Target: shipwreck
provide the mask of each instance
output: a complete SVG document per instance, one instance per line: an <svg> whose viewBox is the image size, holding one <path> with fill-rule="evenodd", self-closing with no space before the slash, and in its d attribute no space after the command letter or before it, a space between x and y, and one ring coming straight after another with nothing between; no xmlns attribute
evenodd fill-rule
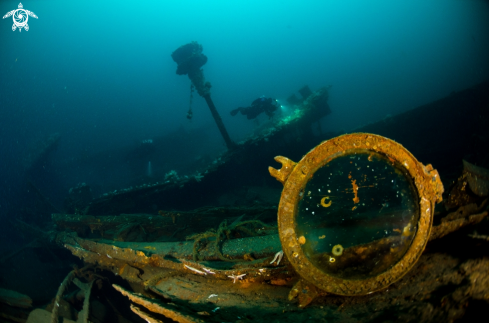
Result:
<svg viewBox="0 0 489 323"><path fill-rule="evenodd" d="M46 231L24 222L14 221L16 228L36 238L28 248L46 248L70 253L81 260L81 264L69 272L51 303L51 313L38 309L28 318L31 303L25 297L4 292L4 317L19 322L48 322L62 316L80 322L97 319L90 309L90 294L103 289L113 316L121 322L129 310L133 312L132 322L244 322L324 320L386 320L396 318L407 321L426 316L428 320L450 320L467 316L489 301L487 290L489 283L487 245L489 240L488 211L489 178L487 150L480 149L488 141L489 81L440 100L360 128L348 134L324 132L317 121L331 113L328 86L313 91L306 87L300 89L301 97L290 96L291 112L272 119L247 139L240 142L231 141L210 96L210 83L206 81L201 68L207 60L200 45L193 43L180 47L173 55L178 65L177 73L188 75L198 93L206 100L228 149L191 176L168 175L160 181L107 193L93 199L84 185L74 188L68 197L68 212L52 212L52 230ZM231 191L248 202L222 206L219 198ZM22 249L2 256L0 263L12 262ZM460 106L470 107L462 112Z"/></svg>

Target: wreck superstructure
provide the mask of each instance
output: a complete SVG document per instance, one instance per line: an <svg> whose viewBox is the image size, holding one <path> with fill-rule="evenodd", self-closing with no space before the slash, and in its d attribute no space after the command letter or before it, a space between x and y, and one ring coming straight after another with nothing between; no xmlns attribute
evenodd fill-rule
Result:
<svg viewBox="0 0 489 323"><path fill-rule="evenodd" d="M347 320L362 314L378 318L381 313L371 312L370 303L386 312L395 308L413 318L422 314L426 295L438 300L436 291L447 284L456 286L456 292L442 298L447 302L433 309L434 316L450 318L448 308L454 308L466 299L485 300L483 290L486 283L477 283L471 278L486 282L489 263L483 259L483 247L488 233L486 184L489 179L484 169L467 162L462 163L458 151L453 159L447 160L430 152L429 147L436 147L435 153L446 152L463 142L471 142L463 132L449 132L447 138L458 138L457 142L430 141L430 134L440 134L444 125L460 122L461 117L443 116L444 124L433 123L433 117L443 110L456 116L450 103L453 97L356 130L394 137L422 161L441 161L440 177L445 187L444 203L433 209L433 224L425 242L429 241L428 252L418 255L412 269L387 289L362 296L351 297L332 295L303 281L287 255L280 254L283 248L277 225L278 197L275 204L246 206L219 206L217 200L220 195L241 186L262 183L265 177L274 180L267 172L267 166L274 165L273 158L283 154L296 161L321 141L335 137L331 143L345 138L332 133L318 135L313 128L320 117L331 113L327 103L328 89L324 88L311 94L294 108L292 114L275 119L250 138L236 144L236 148L224 153L195 177L172 177L166 182L111 193L96 199L72 214L55 213L52 218L57 230L44 234L39 233L39 239L50 240L83 260L86 267L74 270L71 278L120 281L110 286L132 301L131 310L147 321L160 314L179 322L264 321L276 319L301 320L305 317L316 319ZM480 98L474 109L476 116L466 112L463 120L475 122L487 114L487 82L456 97ZM326 253L330 257L350 257L364 248L343 245ZM310 236L297 236L298 247L307 246ZM471 251L458 258L453 254L460 246ZM406 224L399 228L401 238L407 226L407 234L414 231ZM331 200L317 200L322 208L326 208ZM408 133L417 126L421 130L409 138ZM383 240L375 240L371 247L376 249ZM450 171L457 168L456 163L460 169L454 177ZM391 214L380 209L380 217ZM472 232L475 224L478 232ZM455 268L463 268L462 274Z"/></svg>

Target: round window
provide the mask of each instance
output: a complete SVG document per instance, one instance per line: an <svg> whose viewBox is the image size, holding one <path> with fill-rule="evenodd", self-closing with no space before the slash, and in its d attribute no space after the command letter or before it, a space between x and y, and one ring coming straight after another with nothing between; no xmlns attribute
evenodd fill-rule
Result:
<svg viewBox="0 0 489 323"><path fill-rule="evenodd" d="M428 240L433 215L434 203L440 201L443 190L437 171L420 163L401 145L384 137L371 134L358 133L341 136L322 143L311 151L297 164L284 157L275 158L284 165L280 170L270 168L271 174L284 184L278 215L279 233L284 253L301 277L325 291L342 295L360 295L384 288L403 276L414 264L421 254Z"/></svg>

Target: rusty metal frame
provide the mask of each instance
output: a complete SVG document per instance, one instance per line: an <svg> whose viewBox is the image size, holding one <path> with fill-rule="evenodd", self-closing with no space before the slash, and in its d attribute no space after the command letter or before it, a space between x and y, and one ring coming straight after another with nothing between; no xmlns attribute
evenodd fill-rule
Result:
<svg viewBox="0 0 489 323"><path fill-rule="evenodd" d="M354 133L340 136L321 143L304 156L300 162L296 163L285 157L279 156L274 159L283 165L280 170L269 167L270 174L284 184L278 211L278 222L279 234L283 250L288 259L300 276L313 285L329 293L348 296L365 295L384 288L398 280L412 268L419 258L428 242L433 221L434 205L442 200L443 187L437 171L430 165L425 166L416 160L412 154L400 144L381 136L365 133ZM346 155L358 149L369 150L382 154L402 165L413 180L418 193L420 214L415 237L403 258L388 270L374 277L361 280L351 280L333 277L316 268L308 259L302 250L296 231L296 216L301 192L317 170L335 158Z"/></svg>

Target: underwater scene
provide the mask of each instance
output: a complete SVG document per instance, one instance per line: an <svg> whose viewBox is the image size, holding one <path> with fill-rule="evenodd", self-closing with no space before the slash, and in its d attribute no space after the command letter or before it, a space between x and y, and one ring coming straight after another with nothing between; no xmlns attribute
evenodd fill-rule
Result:
<svg viewBox="0 0 489 323"><path fill-rule="evenodd" d="M0 323L109 322L119 323L168 322L487 322L489 289L489 0L345 0L251 0L111 1L9 0L0 2L0 270Z"/></svg>

